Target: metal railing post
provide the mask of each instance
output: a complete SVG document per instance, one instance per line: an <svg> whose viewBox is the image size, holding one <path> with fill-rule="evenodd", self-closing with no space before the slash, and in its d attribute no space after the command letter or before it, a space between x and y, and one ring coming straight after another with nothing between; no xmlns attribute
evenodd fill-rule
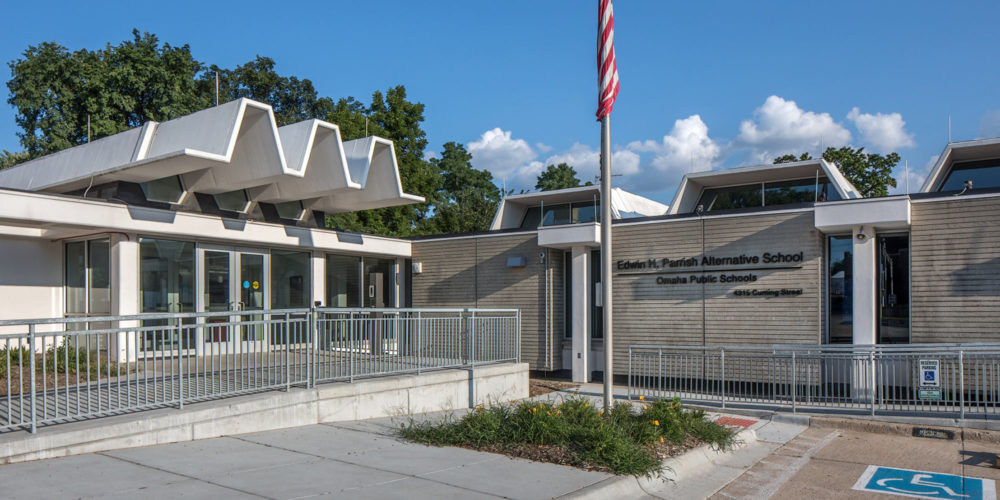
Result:
<svg viewBox="0 0 1000 500"><path fill-rule="evenodd" d="M183 409L184 399L184 390L183 381L184 379L182 367L182 358L184 350L184 341L182 332L179 329L177 324L179 319L174 321L172 326L174 336L178 339L178 353L177 357L178 361L178 387L179 391L178 398L178 409Z"/></svg>
<svg viewBox="0 0 1000 500"><path fill-rule="evenodd" d="M720 369L721 373L720 377L721 381L720 393L721 399L721 405L723 409L726 407L726 402L725 391L726 393L725 384L726 380L725 375L725 352L724 347L720 347Z"/></svg>
<svg viewBox="0 0 1000 500"><path fill-rule="evenodd" d="M36 325L32 323L29 326L29 345L28 354L29 358L31 405L30 404L31 417L30 432L34 435L37 431L36 396L36 372L35 349Z"/></svg>
<svg viewBox="0 0 1000 500"><path fill-rule="evenodd" d="M318 377L317 370L318 341L319 337L318 313L314 307L311 308L308 316L309 326L310 341L307 345L307 380L306 384L307 388L311 387L315 387L315 381Z"/></svg>
<svg viewBox="0 0 1000 500"><path fill-rule="evenodd" d="M514 348L516 352L516 362L519 363L521 362L521 312L519 308L516 313L516 331Z"/></svg>
<svg viewBox="0 0 1000 500"><path fill-rule="evenodd" d="M470 345L470 360L473 367L475 366L476 358L476 344L475 340L476 332L476 323L475 318L476 313L475 310L472 310L468 320L470 325L469 329Z"/></svg>
<svg viewBox="0 0 1000 500"><path fill-rule="evenodd" d="M415 344L416 354L415 359L417 366L417 374L420 375L421 373L421 366L422 364L420 355L422 351L421 339L422 333L422 316L420 311L417 311L417 315L416 320L417 320L416 335Z"/></svg>
<svg viewBox="0 0 1000 500"><path fill-rule="evenodd" d="M870 395L871 405L870 412L871 416L875 416L876 411L877 385L876 365L874 349L873 347L869 352L869 359L868 368L871 373L871 377L869 378L870 388Z"/></svg>
<svg viewBox="0 0 1000 500"><path fill-rule="evenodd" d="M628 347L628 364L627 387L627 398L630 402L632 398L632 381L633 373L632 364L633 354L632 347L630 344Z"/></svg>
<svg viewBox="0 0 1000 500"><path fill-rule="evenodd" d="M290 317L289 313L284 313L284 322L283 326L284 332L283 338L285 347L285 366L286 370L285 387L286 392L290 390L291 369L290 366Z"/></svg>
<svg viewBox="0 0 1000 500"><path fill-rule="evenodd" d="M796 353L793 349L791 359L791 386L792 408L794 414L797 410L796 400L797 384L796 361Z"/></svg>
<svg viewBox="0 0 1000 500"><path fill-rule="evenodd" d="M350 340L348 352L349 381L353 384L355 371L355 357L356 329L355 312L351 311L349 314L349 331L348 331Z"/></svg>
<svg viewBox="0 0 1000 500"><path fill-rule="evenodd" d="M964 351L960 349L958 353L959 367L959 389L960 411L960 417L964 422L965 416L965 405L964 382Z"/></svg>

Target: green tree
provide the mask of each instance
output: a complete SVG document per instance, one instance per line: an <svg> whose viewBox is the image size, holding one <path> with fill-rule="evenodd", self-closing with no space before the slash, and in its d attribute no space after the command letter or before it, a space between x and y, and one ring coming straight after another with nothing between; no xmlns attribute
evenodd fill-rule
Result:
<svg viewBox="0 0 1000 500"><path fill-rule="evenodd" d="M0 170L11 167L28 160L29 158L27 152L11 152L4 149L0 154Z"/></svg>
<svg viewBox="0 0 1000 500"><path fill-rule="evenodd" d="M219 78L219 102L223 103L244 97L271 105L278 126L286 125L307 119L324 117L333 111L334 105L331 99L319 96L310 79L300 79L294 76L282 76L275 71L275 60L257 55L255 59L231 70L212 65L202 75L198 82L201 95L210 97L210 101L214 102L214 89L216 72Z"/></svg>
<svg viewBox="0 0 1000 500"><path fill-rule="evenodd" d="M163 121L199 110L208 104L196 89L195 77L203 66L192 57L188 46L174 47L168 44L161 44L155 35L134 30L132 40L96 51L82 50L71 53L64 47L53 42L47 42L28 48L20 59L10 62L11 78L7 84L9 92L8 103L15 107L20 142L29 159L84 143L90 138L94 139L124 131L151 120Z"/></svg>
<svg viewBox="0 0 1000 500"><path fill-rule="evenodd" d="M379 91L373 93L371 106L365 108L354 103L353 98L339 101L332 112L347 118L351 128L341 130L345 140L354 139L351 134L364 132L364 118L368 117L368 131L370 135L378 135L393 141L404 192L426 197L425 203L333 215L327 219L327 226L349 230L396 236L406 236L426 233L430 226L427 222L439 183L438 172L434 165L424 159L424 152L427 143L426 134L422 129L424 104L408 101L404 86L397 86L387 90L385 94Z"/></svg>
<svg viewBox="0 0 1000 500"><path fill-rule="evenodd" d="M581 186L581 182L577 177L577 173L574 168L565 163L560 163L557 165L550 165L538 176L535 188L542 191L554 190Z"/></svg>
<svg viewBox="0 0 1000 500"><path fill-rule="evenodd" d="M810 154L806 152L797 157L792 154L786 154L778 157L774 159L773 163L776 164L788 163L802 161L811 160L812 158Z"/></svg>
<svg viewBox="0 0 1000 500"><path fill-rule="evenodd" d="M876 153L865 153L863 147L857 149L847 146L839 148L828 147L822 155L823 159L835 165L848 181L865 197L878 197L887 196L890 187L896 187L897 183L891 172L897 165L900 160L899 154L893 152L884 156ZM788 154L779 157L774 160L775 164L813 159L808 153L804 153L798 157Z"/></svg>
<svg viewBox="0 0 1000 500"><path fill-rule="evenodd" d="M471 163L472 155L460 144L451 142L444 144L441 157L430 161L440 174L441 182L434 197L434 213L427 226L428 232L439 233L449 233L483 231L488 229L500 201L501 196L500 189L494 184L492 175L488 171L475 169Z"/></svg>

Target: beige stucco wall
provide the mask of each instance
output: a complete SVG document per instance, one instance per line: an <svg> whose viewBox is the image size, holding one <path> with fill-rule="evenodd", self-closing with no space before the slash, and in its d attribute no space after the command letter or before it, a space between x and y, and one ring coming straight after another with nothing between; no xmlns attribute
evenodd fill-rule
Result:
<svg viewBox="0 0 1000 500"><path fill-rule="evenodd" d="M62 257L63 243L45 240L9 237L0 237L0 319L21 319L58 317L63 315Z"/></svg>

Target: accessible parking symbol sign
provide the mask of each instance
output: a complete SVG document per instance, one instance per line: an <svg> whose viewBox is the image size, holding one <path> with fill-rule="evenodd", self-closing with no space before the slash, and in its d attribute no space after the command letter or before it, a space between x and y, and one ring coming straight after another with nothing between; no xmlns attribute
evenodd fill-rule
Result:
<svg viewBox="0 0 1000 500"><path fill-rule="evenodd" d="M916 498L935 499L996 500L995 482L993 480L922 471L884 467L870 465L853 486L853 490L876 492Z"/></svg>

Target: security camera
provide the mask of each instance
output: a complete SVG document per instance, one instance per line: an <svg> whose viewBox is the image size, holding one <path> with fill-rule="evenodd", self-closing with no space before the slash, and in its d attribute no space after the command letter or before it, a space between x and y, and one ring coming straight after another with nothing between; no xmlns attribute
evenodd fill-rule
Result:
<svg viewBox="0 0 1000 500"><path fill-rule="evenodd" d="M864 227L860 227L855 237L859 240L864 240L867 236L864 231Z"/></svg>
<svg viewBox="0 0 1000 500"><path fill-rule="evenodd" d="M540 262L544 262L546 257L546 252L544 251L540 251L538 255L539 259Z"/></svg>

